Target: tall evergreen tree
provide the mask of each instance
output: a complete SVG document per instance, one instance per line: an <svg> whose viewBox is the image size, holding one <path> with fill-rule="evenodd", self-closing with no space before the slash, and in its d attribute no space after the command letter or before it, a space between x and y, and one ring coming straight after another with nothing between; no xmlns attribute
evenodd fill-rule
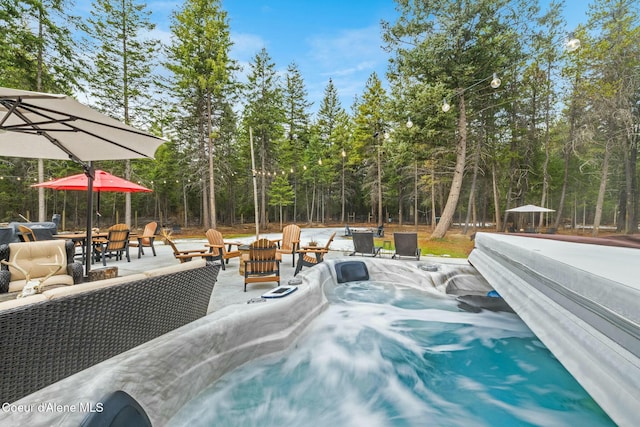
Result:
<svg viewBox="0 0 640 427"><path fill-rule="evenodd" d="M592 34L593 44L587 50L590 55L589 99L591 103L589 110L597 115L590 123L597 123L606 130L607 145L603 153L603 169L608 163L609 147L622 158L623 176L620 180L621 184L619 205L621 222L619 229L627 233L635 233L638 229L638 186L637 155L638 123L640 123L640 28L640 8L636 0L598 0L590 7L588 27ZM604 195L602 193L596 205L596 218L599 223ZM603 193L607 178L603 173L601 189Z"/></svg>
<svg viewBox="0 0 640 427"><path fill-rule="evenodd" d="M65 10L68 2L61 0L37 0L26 2L5 2L0 13L0 31L5 35L0 42L0 85L35 91L71 94L72 90L78 88L78 82L82 77L80 62L71 33L75 20L67 14ZM46 216L45 188L38 188L38 221L44 221ZM38 182L44 181L44 159L38 159Z"/></svg>
<svg viewBox="0 0 640 427"><path fill-rule="evenodd" d="M27 90L38 90L69 94L75 89L79 88L79 81L83 78L81 61L78 54L78 50L71 33L77 20L66 12L69 2L64 0L32 0L28 2L9 0L4 0L0 8L0 32L4 35L0 40L0 85Z"/></svg>
<svg viewBox="0 0 640 427"><path fill-rule="evenodd" d="M359 157L368 167L363 171L366 177L370 191L371 216L376 218L379 226L384 223L383 214L383 192L382 159L383 146L389 135L389 124L387 120L388 115L387 111L389 102L387 95L377 75L374 71L367 80L362 98L357 105L355 114L354 147L354 159ZM377 199L377 211L375 209Z"/></svg>
<svg viewBox="0 0 640 427"><path fill-rule="evenodd" d="M234 95L237 84L234 80L234 75L237 65L229 56L231 45L228 17L219 0L187 0L179 11L173 15L172 31L175 37L169 49L169 60L168 67L174 75L173 88L181 103L189 109L189 113L192 117L192 125L196 127L192 134L197 138L202 166L204 224L205 228L216 227L217 221L215 197L216 155L215 142L221 138L222 124L221 120L227 104ZM209 182L208 197L205 182Z"/></svg>
<svg viewBox="0 0 640 427"><path fill-rule="evenodd" d="M456 98L457 128L455 134L455 166L448 198L439 222L432 234L432 238L442 238L452 223L462 189L467 149L467 110L475 107L479 110L486 105L491 96L488 81L494 72L504 69L514 60L507 53L515 50L515 35L512 27L515 14L509 11L508 0L495 0L444 2L414 2L407 0L398 0L401 17L393 26L387 25L384 36L390 47L395 49L397 71L406 79L413 79L418 85L431 85L435 82L443 83L449 91L449 99Z"/></svg>
<svg viewBox="0 0 640 427"><path fill-rule="evenodd" d="M536 56L539 60L540 67L544 74L541 84L542 107L544 120L544 133L542 137L544 150L544 158L542 170L543 185L542 185L540 206L547 207L547 200L550 183L549 167L551 152L551 123L557 95L553 90L553 78L560 59L560 53L561 42L564 35L561 27L562 21L560 15L562 9L559 3L552 2L548 12L539 19L539 31L534 39L533 48L538 52ZM538 226L542 226L544 216L540 214L540 222Z"/></svg>
<svg viewBox="0 0 640 427"><path fill-rule="evenodd" d="M246 95L247 102L244 113L247 126L253 129L255 145L258 150L256 155L260 170L260 226L265 228L267 220L266 214L267 178L267 172L277 169L277 160L274 155L277 150L277 145L283 135L283 125L285 118L283 104L282 91L275 68L275 64L264 47L256 55L250 65Z"/></svg>
<svg viewBox="0 0 640 427"><path fill-rule="evenodd" d="M88 24L88 31L93 37L92 41L95 46L91 75L89 80L90 92L98 108L108 114L130 125L141 125L147 123L150 89L154 80L152 71L154 64L154 58L157 53L159 41L147 37L149 32L156 27L150 20L150 13L145 4L130 0L94 0ZM131 193L125 193L125 223L131 227ZM131 180L131 162L127 160L125 166L125 178Z"/></svg>
<svg viewBox="0 0 640 427"><path fill-rule="evenodd" d="M279 211L279 217L280 227L282 230L283 224L283 207L293 205L294 195L294 190L291 186L286 175L276 175L270 186L269 195L269 205L278 207Z"/></svg>
<svg viewBox="0 0 640 427"><path fill-rule="evenodd" d="M341 215L341 222L344 222L345 212L345 183L344 181L346 154L349 132L348 134L349 118L345 111L342 107L339 99L337 90L331 78L325 89L317 117L316 125L325 145L325 150L327 154L327 160L331 162L334 166L329 173L324 177L326 184L330 184L336 181L336 177L340 175L340 193Z"/></svg>
<svg viewBox="0 0 640 427"><path fill-rule="evenodd" d="M283 89L283 97L285 120L285 125L287 129L286 142L282 147L278 156L282 169L292 171L294 182L293 220L296 221L297 217L297 181L296 176L300 173L298 166L302 158L302 142L309 130L309 125L310 117L309 108L313 105L308 100L308 93L306 89L302 75L297 64L292 63L287 67L286 83Z"/></svg>

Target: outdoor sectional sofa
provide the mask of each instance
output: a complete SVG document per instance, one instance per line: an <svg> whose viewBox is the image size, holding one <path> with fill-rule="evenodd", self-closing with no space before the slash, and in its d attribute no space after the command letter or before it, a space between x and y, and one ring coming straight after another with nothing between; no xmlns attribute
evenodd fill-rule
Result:
<svg viewBox="0 0 640 427"><path fill-rule="evenodd" d="M51 289L39 294L0 303L0 401L12 402L55 382L193 321L205 315L220 267L201 259L132 275Z"/></svg>

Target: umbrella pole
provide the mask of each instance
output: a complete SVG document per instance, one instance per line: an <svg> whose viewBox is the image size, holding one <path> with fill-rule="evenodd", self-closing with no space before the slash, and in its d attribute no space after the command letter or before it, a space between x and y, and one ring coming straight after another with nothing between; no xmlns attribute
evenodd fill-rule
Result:
<svg viewBox="0 0 640 427"><path fill-rule="evenodd" d="M95 174L94 173L93 163L90 161L87 166L83 164L84 172L88 179L87 186L87 221L86 225L85 254L85 271L86 277L88 277L91 269L92 249L92 227L93 205L93 182Z"/></svg>
<svg viewBox="0 0 640 427"><path fill-rule="evenodd" d="M97 193L97 198L96 217L96 227L99 228L100 226L100 216L101 218L100 209L100 199L101 195L99 190Z"/></svg>

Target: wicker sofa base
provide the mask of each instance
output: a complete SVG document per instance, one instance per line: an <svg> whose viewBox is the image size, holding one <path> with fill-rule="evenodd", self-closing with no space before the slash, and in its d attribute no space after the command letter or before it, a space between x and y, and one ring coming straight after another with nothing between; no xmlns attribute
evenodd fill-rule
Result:
<svg viewBox="0 0 640 427"><path fill-rule="evenodd" d="M90 290L0 311L0 397L3 402L12 402L44 387L206 315L210 297L221 266L203 262L200 267L186 269L166 274L148 273L146 277L113 286L95 287L98 282L94 282Z"/></svg>

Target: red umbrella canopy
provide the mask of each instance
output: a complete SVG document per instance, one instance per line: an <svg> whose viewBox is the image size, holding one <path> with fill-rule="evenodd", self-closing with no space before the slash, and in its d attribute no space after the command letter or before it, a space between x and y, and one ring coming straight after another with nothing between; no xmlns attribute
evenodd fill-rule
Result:
<svg viewBox="0 0 640 427"><path fill-rule="evenodd" d="M137 184L111 174L102 170L95 170L95 178L93 182L93 192L151 192L154 191ZM73 190L86 191L88 186L88 177L83 173L32 185L32 187L41 187L59 190Z"/></svg>

